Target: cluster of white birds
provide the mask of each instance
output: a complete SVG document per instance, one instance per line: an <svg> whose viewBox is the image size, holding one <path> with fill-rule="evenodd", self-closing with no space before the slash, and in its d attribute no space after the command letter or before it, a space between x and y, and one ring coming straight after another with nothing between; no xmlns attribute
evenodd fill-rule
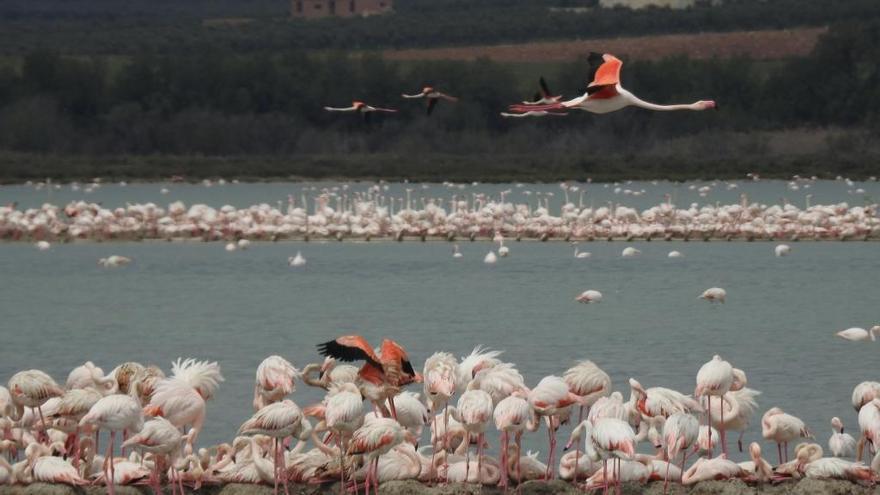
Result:
<svg viewBox="0 0 880 495"><path fill-rule="evenodd" d="M578 200L566 198L557 212L552 212L548 193L536 201L514 202L507 197L511 191L503 191L495 197L481 193L412 199L409 188L403 198L386 195L379 185L355 193L347 189L317 191L312 208L305 195L298 201L289 195L287 205L263 203L242 208L227 205L217 208L203 204L187 205L178 200L162 207L154 203L138 203L112 208L80 200L61 206L47 203L38 208L18 209L14 203L0 208L0 239L42 241L88 239L96 240L189 239L237 241L313 238L357 239L386 238L464 238L489 237L499 232L515 239L747 239L857 239L880 238L880 222L876 204L854 206L844 203L799 207L789 203L770 205L750 202L744 195L740 203L676 206L670 199L644 210L610 202L601 206L585 205L582 197ZM566 186L566 195L578 186ZM230 243L229 250L241 247Z"/></svg>
<svg viewBox="0 0 880 495"><path fill-rule="evenodd" d="M368 490L390 480L418 480L424 482L464 482L502 486L558 477L595 489L627 482L644 483L655 480L690 485L701 481L737 478L756 483L803 477L877 481L880 475L880 382L864 382L855 387L851 403L858 413L859 439L844 433L841 419L834 417L828 446L833 457L823 457L823 448L815 443L799 444L788 461L788 443L813 436L802 421L774 406L761 417L762 437L779 447L776 467L763 458L758 442L749 444L750 461L737 463L727 459L727 431L740 432L739 445L758 408L756 390L748 388L746 374L717 355L697 370L693 396L659 386L645 387L634 378L629 378L629 401L613 389L609 375L586 359L529 387L513 363L501 361L501 352L478 348L460 360L445 351L428 357L421 374L414 371L402 347L388 339L375 351L359 336L346 336L319 346L326 358L299 370L279 355L266 358L256 370L253 405L255 414L244 422L232 442L198 449L195 443L206 419L206 405L223 380L218 363L191 359L175 361L168 378L159 367L127 362L106 373L89 361L71 371L64 387L40 370L21 371L9 379L8 388L0 387L0 484L61 483L72 485L106 484L111 494L115 485L148 484L158 490L166 482L182 494L184 484L193 487L224 482L273 484L276 491L289 483L342 481L341 489L365 485ZM544 428L548 431L549 453L546 464L536 453L520 451L522 435ZM298 381L327 391L323 401L302 408L290 399ZM557 429L577 417L576 422L562 455L557 462ZM498 458L484 452L491 444L485 433L492 424L500 434ZM101 429L110 435L105 456L98 454ZM422 383L424 395L400 390L408 383ZM865 447L877 451L869 465L861 464ZM114 455L116 434L123 435L121 456ZM361 369L339 361L365 360ZM418 447L427 430L429 442Z"/></svg>

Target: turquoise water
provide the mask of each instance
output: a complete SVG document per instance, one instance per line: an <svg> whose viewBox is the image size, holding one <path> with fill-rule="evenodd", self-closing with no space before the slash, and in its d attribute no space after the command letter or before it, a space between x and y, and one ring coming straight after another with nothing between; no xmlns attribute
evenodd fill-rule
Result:
<svg viewBox="0 0 880 495"><path fill-rule="evenodd" d="M314 345L342 334L359 333L376 343L385 335L407 347L417 370L432 351L446 350L462 357L478 344L506 351L503 357L517 364L531 386L547 374L560 374L577 359L591 359L611 374L615 387L628 396L627 377L636 377L646 386L661 385L692 393L697 369L717 352L748 373L749 386L761 390L760 411L745 439L760 438L760 413L775 405L803 418L824 445L829 434L828 419L838 414L853 432L858 426L849 399L855 383L876 378L878 343L850 343L833 336L843 328L880 324L877 284L880 267L880 248L874 243L793 243L790 257L774 258L772 243L674 243L652 242L630 244L602 242L580 244L594 257L578 261L564 243L510 243L511 255L492 266L481 263L489 243L461 243L463 258L454 260L448 243L256 243L247 251L225 253L222 243L140 243L55 245L44 253L25 243L0 244L0 381L5 382L17 369L42 368L62 383L71 369L89 359L108 371L117 363L130 360L161 365L166 371L178 356L218 360L226 379L208 407L207 422L200 444L230 440L241 421L250 416L254 373L259 362L269 354L281 354L299 367L320 360ZM133 265L118 269L101 269L96 260L112 253L133 257ZM727 289L727 304L710 304L696 297L712 285ZM581 305L572 299L585 289L598 289L605 295L601 304ZM292 398L302 406L318 400L321 395L301 384ZM288 268L286 259L300 249L309 262L303 269ZM643 250L641 258L620 258L620 251L629 244ZM529 446L546 451L544 434L535 434ZM685 254L680 260L665 257L672 248Z"/></svg>

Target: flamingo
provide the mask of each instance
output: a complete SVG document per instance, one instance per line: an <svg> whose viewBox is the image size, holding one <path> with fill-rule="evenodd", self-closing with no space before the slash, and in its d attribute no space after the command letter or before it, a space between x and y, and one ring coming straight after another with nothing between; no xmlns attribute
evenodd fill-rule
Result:
<svg viewBox="0 0 880 495"><path fill-rule="evenodd" d="M102 397L101 393L94 389L90 388L76 389L69 390L62 396L58 407L52 416L55 420L55 428L69 433L68 441L72 441L72 445L73 463L74 467L78 467L79 455L79 423L82 418Z"/></svg>
<svg viewBox="0 0 880 495"><path fill-rule="evenodd" d="M635 248L631 247L627 247L622 250L621 256L624 257L635 257L642 253L641 252L641 251Z"/></svg>
<svg viewBox="0 0 880 495"><path fill-rule="evenodd" d="M112 255L106 258L99 258L98 264L106 268L113 268L127 265L131 263L132 259L128 257L117 255Z"/></svg>
<svg viewBox="0 0 880 495"><path fill-rule="evenodd" d="M110 430L110 439L105 460L104 474L108 485L110 495L114 495L115 491L113 480L115 480L114 473L113 450L116 432L124 430L138 432L143 428L144 420L140 404L137 400L129 396L116 394L107 396L102 398L92 406L88 413L83 416L79 423L80 429L87 426Z"/></svg>
<svg viewBox="0 0 880 495"><path fill-rule="evenodd" d="M723 304L726 299L726 291L722 288L714 287L705 290L698 298L704 299L712 303L719 302Z"/></svg>
<svg viewBox="0 0 880 495"><path fill-rule="evenodd" d="M761 446L756 442L752 442L749 446L749 450L751 461L738 463L743 472L752 476L761 483L765 483L774 479L774 474L772 466L762 456Z"/></svg>
<svg viewBox="0 0 880 495"><path fill-rule="evenodd" d="M701 100L691 104L661 105L647 102L640 99L620 85L620 73L623 63L617 58L610 54L591 53L588 58L591 78L585 93L581 96L570 100L556 102L544 105L531 105L519 104L510 106L511 112L550 111L576 109L598 114L613 112L629 106L634 106L655 111L668 111L685 110L700 111L718 108L717 104L710 100Z"/></svg>
<svg viewBox="0 0 880 495"><path fill-rule="evenodd" d="M602 292L595 290L586 290L576 297L574 301L580 302L585 304L598 303L602 301L603 297Z"/></svg>
<svg viewBox="0 0 880 495"><path fill-rule="evenodd" d="M528 401L535 414L540 417L545 417L547 421L549 440L548 468L547 479L552 479L555 473L553 469L556 449L556 432L559 426L567 416L570 406L574 404L580 404L584 399L570 392L568 384L560 377L551 375L545 377L533 388L528 393Z"/></svg>
<svg viewBox="0 0 880 495"><path fill-rule="evenodd" d="M718 397L720 401L724 395L730 390L734 380L733 369L730 363L724 360L718 355L714 355L712 359L701 367L697 373L695 390L694 395L698 399L706 395L708 405L707 410L708 419L707 424L712 425L711 411L712 413L711 400L712 396ZM721 407L721 421L719 430L721 435L722 453L727 454L726 440L723 428L724 418L723 420L724 408ZM711 446L711 436L709 440Z"/></svg>
<svg viewBox="0 0 880 495"><path fill-rule="evenodd" d="M42 371L33 369L19 372L11 377L8 383L8 390L16 410L16 417L21 419L25 407L36 408L39 414L42 425L42 434L45 438L47 430L41 407L50 399L63 396L64 391L49 375Z"/></svg>
<svg viewBox="0 0 880 495"><path fill-rule="evenodd" d="M299 371L287 360L277 355L272 355L263 360L257 369L254 390L253 406L256 412L269 404L280 401L286 396L296 390L295 379L299 375Z"/></svg>
<svg viewBox="0 0 880 495"><path fill-rule="evenodd" d="M304 416L302 410L292 401L287 399L280 402L270 403L259 410L248 420L241 425L238 434L248 436L260 434L268 436L274 439L274 457L273 461L274 475L274 494L278 494L279 477L283 479L285 493L288 494L287 477L282 473L286 472L282 441L293 434L298 436L304 432L303 424Z"/></svg>
<svg viewBox="0 0 880 495"><path fill-rule="evenodd" d="M854 409L858 413L864 405L876 398L880 398L880 382L868 381L860 383L854 387L852 395L852 404Z"/></svg>
<svg viewBox="0 0 880 495"><path fill-rule="evenodd" d="M566 371L563 375L563 379L567 385L570 392L580 398L579 402L578 425L584 420L584 409L589 407L596 403L600 398L608 396L611 392L611 380L608 374L591 361L584 360L577 363ZM580 444L578 444L575 453L573 479L576 483L578 477L578 469L580 461ZM596 291L586 291L584 292L597 292L601 301L601 294Z"/></svg>
<svg viewBox="0 0 880 495"><path fill-rule="evenodd" d="M444 421L444 432L448 431L448 404L456 390L456 381L458 373L458 362L452 354L444 352L438 352L429 357L425 362L423 371L424 383L424 390L432 413L442 408ZM432 415L433 421L433 430L437 431L437 415ZM448 436L444 435L443 448L448 450Z"/></svg>
<svg viewBox="0 0 880 495"><path fill-rule="evenodd" d="M861 461L864 446L866 441L870 443L876 450L880 444L880 398L875 398L860 408L858 419L861 435L857 446L856 461Z"/></svg>
<svg viewBox="0 0 880 495"><path fill-rule="evenodd" d="M593 461L602 460L602 481L606 492L608 487L607 481L611 479L619 481L621 476L617 475L609 476L607 470L607 459L612 459L612 471L615 471L614 461L618 461L617 471L621 470L619 464L620 459L632 459L635 455L635 433L630 425L624 420L608 417L603 417L593 422L586 420L580 423L572 433L567 448L574 442L580 441L581 435L586 435L588 441L592 445L585 448L585 455Z"/></svg>
<svg viewBox="0 0 880 495"><path fill-rule="evenodd" d="M471 389L462 394L459 398L456 411L454 413L454 418L461 423L466 432L465 441L465 447L467 451L467 464L466 479L468 475L470 459L468 446L472 435L476 435L478 453L477 472L482 473L484 432L486 424L493 416L493 399L487 392L477 389Z"/></svg>
<svg viewBox="0 0 880 495"><path fill-rule="evenodd" d="M296 255L288 258L288 265L292 267L298 267L306 265L306 258L302 256L301 252L297 251Z"/></svg>
<svg viewBox="0 0 880 495"><path fill-rule="evenodd" d="M789 245L785 244L779 244L774 248L774 252L776 257L781 257L786 256L791 253L791 248Z"/></svg>
<svg viewBox="0 0 880 495"><path fill-rule="evenodd" d="M453 249L453 258L459 259L458 258L463 258L463 254L460 251L459 246L458 244L454 244Z"/></svg>
<svg viewBox="0 0 880 495"><path fill-rule="evenodd" d="M484 258L483 262L486 264L493 265L497 262L497 258L495 253L494 252L490 250L486 255Z"/></svg>
<svg viewBox="0 0 880 495"><path fill-rule="evenodd" d="M340 465L342 490L344 493L345 479L345 463L343 454L348 447L346 439L364 424L363 407L363 399L356 385L352 383L344 383L332 389L326 403L325 410L325 424L334 433L340 456Z"/></svg>
<svg viewBox="0 0 880 495"><path fill-rule="evenodd" d="M493 419L496 427L501 433L500 462L502 467L499 487L506 488L508 484L510 434L514 434L516 453L515 461L516 479L521 482L521 466L519 453L521 449L521 438L523 431L527 428L532 429L537 427L537 422L532 421L531 409L527 401L518 395L511 395L498 402L493 411Z"/></svg>
<svg viewBox="0 0 880 495"><path fill-rule="evenodd" d="M669 258L680 258L683 256L681 252L674 250L672 251L670 251L667 256Z"/></svg>
<svg viewBox="0 0 880 495"><path fill-rule="evenodd" d="M363 337L356 335L348 335L318 345L319 352L325 356L330 356L343 361L355 361L362 360L366 361L359 372L359 377L370 384L382 388L382 394L389 399L392 417L396 417L393 399L400 387L415 382L422 382L422 376L414 370L405 350L400 344L388 339L383 339L378 356Z"/></svg>
<svg viewBox="0 0 880 495"><path fill-rule="evenodd" d="M216 362L198 361L191 359L184 360L180 358L172 364L172 377L160 380L149 402L143 409L145 415L153 417L164 417L177 427L182 428L186 425L191 425L191 430L187 442L187 447L190 451L204 424L206 404L224 379Z"/></svg>
<svg viewBox="0 0 880 495"><path fill-rule="evenodd" d="M682 454L681 467L683 471L689 449L697 443L699 435L699 422L693 415L685 413L674 413L667 418L663 425L662 436L665 449L663 452L670 464L680 452ZM669 475L667 471L666 476L668 482ZM664 490L667 484L664 483Z"/></svg>
<svg viewBox="0 0 880 495"><path fill-rule="evenodd" d="M742 468L737 464L727 459L725 454L722 453L717 457L710 459L704 458L700 458L686 471L682 474L682 484L689 485L704 481L724 479L728 479L742 476L743 472Z"/></svg>
<svg viewBox="0 0 880 495"><path fill-rule="evenodd" d="M437 90L430 86L425 86L420 93L409 95L411 94L402 94L401 97L408 99L417 99L424 98L427 100L426 111L426 115L431 115L438 101L441 99L451 102L457 102L458 98L445 94Z"/></svg>
<svg viewBox="0 0 880 495"><path fill-rule="evenodd" d="M779 458L779 462L783 463L783 450L785 453L785 459L787 462L787 446L788 442L800 437L807 438L812 438L812 435L805 425L803 421L796 417L786 413L781 408L775 407L767 411L762 418L762 437L768 440L772 440L777 443Z"/></svg>
<svg viewBox="0 0 880 495"><path fill-rule="evenodd" d="M592 257L590 252L580 252L578 247L575 244L574 253L574 258L579 259L584 259Z"/></svg>
<svg viewBox="0 0 880 495"><path fill-rule="evenodd" d="M304 382L308 385L321 388L327 390L334 385L339 385L343 383L355 383L358 378L359 368L354 366L345 364L339 365L334 357L327 356L322 364L312 363L306 366L302 371L301 376ZM319 372L319 377L316 379L311 376L315 371Z"/></svg>
<svg viewBox="0 0 880 495"><path fill-rule="evenodd" d="M51 246L49 242L41 240L42 241L38 241L35 245L39 251L45 251L49 250Z"/></svg>
<svg viewBox="0 0 880 495"><path fill-rule="evenodd" d="M740 452L742 449L742 438L758 406L755 398L762 392L746 387L734 391L732 386L730 391L718 400L712 402L711 407L712 426L727 431L731 430L741 432L737 441ZM702 396L701 404L706 410L710 409L707 396ZM738 370L734 368L734 377Z"/></svg>
<svg viewBox="0 0 880 495"><path fill-rule="evenodd" d="M325 106L324 110L332 112L358 112L363 116L364 122L369 123L371 114L375 112L396 113L398 110L389 108L375 107L371 106L361 101L353 101L351 107L333 107Z"/></svg>
<svg viewBox="0 0 880 495"><path fill-rule="evenodd" d="M373 421L366 423L354 432L347 451L347 455L364 455L368 467L366 479L366 495L369 495L369 488L372 481L376 493L378 493L379 480L377 471L379 457L385 454L398 445L406 441L414 444L416 439L395 420L391 418L378 418Z"/></svg>
<svg viewBox="0 0 880 495"><path fill-rule="evenodd" d="M90 484L88 480L82 478L77 469L66 460L59 457L49 455L50 449L38 444L32 444L25 450L28 463L32 466L33 478L34 481L47 483L60 483L75 486L84 486Z"/></svg>
<svg viewBox="0 0 880 495"><path fill-rule="evenodd" d="M535 94L532 101L523 101L522 104L528 106L553 104L558 102L562 99L562 95L553 95L542 75L539 79L539 84L540 92Z"/></svg>
<svg viewBox="0 0 880 495"><path fill-rule="evenodd" d="M868 330L858 327L853 327L837 332L836 335L846 340L855 341L864 341L868 340L875 341L877 334L880 334L880 325L877 325Z"/></svg>
<svg viewBox="0 0 880 495"><path fill-rule="evenodd" d="M875 474L871 468L859 462L848 461L834 457L829 458L823 457L823 449L817 444L806 444L797 453L797 469L808 478L831 479L840 479L858 482L863 481L871 481L875 479Z"/></svg>
<svg viewBox="0 0 880 495"><path fill-rule="evenodd" d="M521 118L534 117L557 116L567 116L567 113L563 111L537 110L530 110L519 113L501 112L500 113L501 116L507 118Z"/></svg>
<svg viewBox="0 0 880 495"><path fill-rule="evenodd" d="M831 452L834 457L854 457L856 453L856 440L850 435L844 432L844 426L841 420L837 417L831 418L832 434L828 441L828 445Z"/></svg>
<svg viewBox="0 0 880 495"><path fill-rule="evenodd" d="M169 465L174 477L178 479L174 460L180 454L180 450L185 438L176 427L165 418L157 417L145 422L141 431L126 440L122 444L123 448L130 447L140 451L152 453L156 458L154 462L154 470L152 477L155 493L162 493L161 486L162 461ZM172 481L172 491L176 490L173 478Z"/></svg>

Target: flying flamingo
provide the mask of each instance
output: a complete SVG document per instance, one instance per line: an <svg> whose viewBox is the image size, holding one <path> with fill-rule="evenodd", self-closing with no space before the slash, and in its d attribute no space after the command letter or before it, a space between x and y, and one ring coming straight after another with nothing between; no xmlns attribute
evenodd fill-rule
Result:
<svg viewBox="0 0 880 495"><path fill-rule="evenodd" d="M426 114L431 115L436 104L441 99L451 102L457 102L458 98L445 94L437 90L430 86L425 86L421 92L413 95L403 94L401 96L408 99L418 99L423 98L427 99Z"/></svg>
<svg viewBox="0 0 880 495"><path fill-rule="evenodd" d="M370 106L361 101L353 101L351 107L333 107L325 106L324 109L331 112L357 112L361 114L365 122L369 122L371 113L377 112L396 113L396 109L383 108Z"/></svg>
<svg viewBox="0 0 880 495"><path fill-rule="evenodd" d="M12 376L8 383L8 389L16 409L16 417L21 419L25 407L36 408L39 414L42 425L42 436L48 441L45 418L43 416L41 406L53 397L61 397L65 391L45 372L38 370L28 370L19 372Z"/></svg>
<svg viewBox="0 0 880 495"><path fill-rule="evenodd" d="M299 375L299 371L287 360L274 354L262 361L256 372L256 376L253 405L255 410L258 411L267 405L281 400L286 396L296 390L295 383L295 378Z"/></svg>
<svg viewBox="0 0 880 495"><path fill-rule="evenodd" d="M356 335L340 337L317 346L322 356L330 356L342 361L349 361L366 360L359 372L359 377L368 382L383 389L383 393L389 400L392 416L396 417L393 399L400 387L410 383L422 381L422 376L414 370L405 349L397 343L388 339L383 339L378 356L363 337Z"/></svg>
<svg viewBox="0 0 880 495"><path fill-rule="evenodd" d="M547 111L577 109L593 113L602 114L616 111L629 106L634 106L650 110L659 111L691 110L698 111L718 108L715 102L701 100L691 104L661 105L645 102L623 88L620 84L620 73L623 62L610 54L591 53L588 58L591 80L585 92L582 96L566 101L557 102L544 105L533 105L519 104L510 106L511 112Z"/></svg>
<svg viewBox="0 0 880 495"><path fill-rule="evenodd" d="M694 396L699 399L703 396L707 396L707 415L708 419L707 424L712 425L711 412L712 396L718 397L718 400L723 400L723 396L730 390L734 380L733 369L730 363L724 360L718 355L714 355L712 359L701 367L697 374ZM721 410L720 431L722 448L722 452L726 455L727 451L725 434L723 429L724 417L723 419L724 409L722 406ZM711 436L709 440L711 445Z"/></svg>
<svg viewBox="0 0 880 495"><path fill-rule="evenodd" d="M391 418L377 418L355 431L347 450L347 455L363 455L368 466L366 481L366 495L369 495L369 489L371 481L375 488L374 492L378 494L378 462L380 457L405 441L414 443L416 439L395 420Z"/></svg>
<svg viewBox="0 0 880 495"><path fill-rule="evenodd" d="M553 95L548 86L544 78L540 77L539 82L540 92L535 94L532 101L522 101L521 104L529 107L541 105L552 105L558 103L562 97L561 95ZM568 114L563 110L550 111L544 110L531 110L523 112L515 113L501 112L501 116L509 118L541 117L548 116L565 116Z"/></svg>
<svg viewBox="0 0 880 495"><path fill-rule="evenodd" d="M114 473L113 450L116 432L125 430L135 432L139 432L142 428L144 423L140 403L135 399L126 395L115 394L101 398L80 421L79 428L90 426L101 429L109 429L111 433L106 456L104 472L110 495L114 495Z"/></svg>

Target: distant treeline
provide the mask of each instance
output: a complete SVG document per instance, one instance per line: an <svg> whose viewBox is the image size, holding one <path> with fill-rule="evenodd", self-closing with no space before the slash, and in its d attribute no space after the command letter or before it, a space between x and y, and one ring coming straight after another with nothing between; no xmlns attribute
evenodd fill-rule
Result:
<svg viewBox="0 0 880 495"><path fill-rule="evenodd" d="M139 56L112 71L103 57L67 57L43 50L27 54L20 69L0 69L0 151L90 156L109 155L193 155L260 156L394 154L398 161L429 154L491 156L541 155L605 157L619 165L641 154L665 155L669 164L676 159L734 159L738 156L758 156L780 148L795 154L857 155L866 153L880 126L880 22L834 26L809 57L771 65L743 59L697 61L681 58L624 64L623 84L642 98L663 103L715 99L722 109L717 112L651 112L633 108L601 117L577 112L565 118L526 120L499 117L508 104L530 97L536 89L538 74L525 76L507 66L484 60L473 62L440 62L398 65L376 57L350 58L345 55L312 58L301 52L244 56L208 49L198 54ZM323 105L348 106L353 98L402 110L365 124L357 115L324 112ZM441 102L432 116L426 117L422 100L401 100L400 92L415 92L428 82L462 99L457 103ZM545 75L555 90L571 96L584 87L584 64L572 64ZM858 136L827 134L817 146L815 134L794 129L859 128Z"/></svg>
<svg viewBox="0 0 880 495"><path fill-rule="evenodd" d="M686 10L655 8L639 10L594 8L597 0L396 0L394 14L367 18L288 21L289 2L285 0L5 0L0 3L0 53L19 54L42 48L71 54L200 53L206 46L234 52L283 51L291 49L367 49L517 42L541 39L561 39L685 32L773 29L879 18L878 0L725 0L721 6L708 6L708 1ZM202 22L210 18L232 18L225 22ZM562 8L588 7L581 14Z"/></svg>

